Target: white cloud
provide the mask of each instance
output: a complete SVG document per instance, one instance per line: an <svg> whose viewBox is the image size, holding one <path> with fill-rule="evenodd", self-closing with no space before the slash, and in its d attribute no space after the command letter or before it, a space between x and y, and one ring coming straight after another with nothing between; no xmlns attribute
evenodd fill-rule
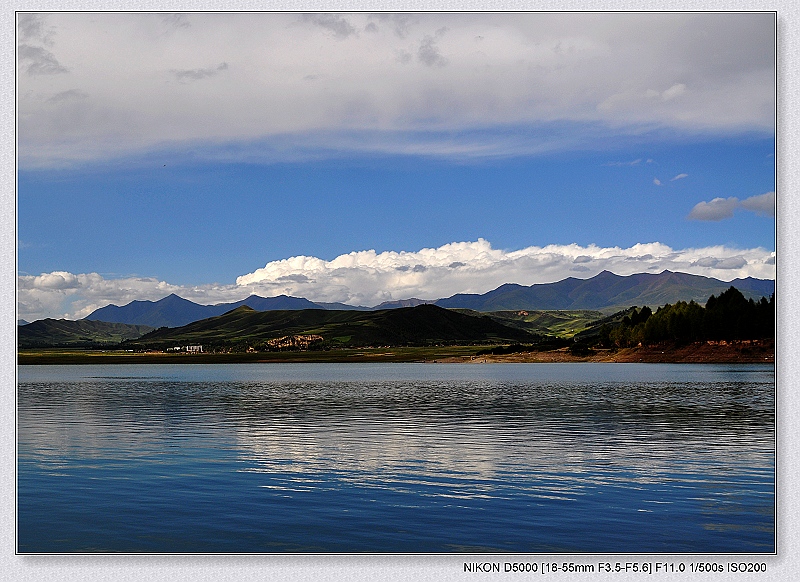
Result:
<svg viewBox="0 0 800 582"><path fill-rule="evenodd" d="M627 166L637 166L641 163L642 159L636 159L631 161L625 162L621 162L617 161L613 162L609 162L604 165L608 166L618 167Z"/></svg>
<svg viewBox="0 0 800 582"><path fill-rule="evenodd" d="M654 178L653 181L653 183L657 186L661 186L662 184L662 183L658 178Z"/></svg>
<svg viewBox="0 0 800 582"><path fill-rule="evenodd" d="M775 253L761 248L743 250L719 246L694 249L675 250L661 243L638 244L628 248L569 245L552 245L509 251L493 248L488 241L481 239L473 242L458 242L414 252L376 252L372 250L352 252L327 261L315 257L297 256L267 263L264 267L239 277L233 285L180 286L150 278L107 279L96 273L75 275L63 272L18 276L18 296L19 316L29 321L46 317L81 318L110 303L122 305L137 299L157 300L171 293L204 304L237 301L251 294L270 296L283 294L305 297L313 301L343 302L355 305L374 305L386 300L411 298L436 299L459 293L484 293L504 283L532 284L554 282L573 275L586 279L606 269L621 275L667 270L697 274L727 280L739 277L775 278Z"/></svg>
<svg viewBox="0 0 800 582"><path fill-rule="evenodd" d="M717 197L708 202L701 202L695 205L687 217L692 220L711 221L719 221L732 217L739 203L738 198L734 197L725 198Z"/></svg>
<svg viewBox="0 0 800 582"><path fill-rule="evenodd" d="M669 181L675 181L689 177L687 176L689 175L685 173L681 173L670 179L672 180Z"/></svg>
<svg viewBox="0 0 800 582"><path fill-rule="evenodd" d="M666 90L662 92L660 96L663 101L668 101L679 97L683 95L686 91L686 85L682 83L676 83Z"/></svg>
<svg viewBox="0 0 800 582"><path fill-rule="evenodd" d="M688 132L773 131L775 106L774 20L770 14L656 13L423 13L407 15L255 13L203 13L169 14L60 12L18 16L18 152L22 167L48 166L111 158L191 145L196 152L211 147L220 157L235 144L245 157L294 157L349 149L444 156L508 155L599 143L612 136L640 135L642 131L666 129ZM72 104L51 99L70 90L82 96L80 115Z"/></svg>
<svg viewBox="0 0 800 582"><path fill-rule="evenodd" d="M44 273L39 276L33 276L21 277L19 281L19 287L22 289L74 289L81 285L77 276L68 272L59 271L48 273Z"/></svg>
<svg viewBox="0 0 800 582"><path fill-rule="evenodd" d="M761 215L775 217L775 211L776 197L775 192L767 192L767 193L750 197L741 202L741 207L745 209Z"/></svg>

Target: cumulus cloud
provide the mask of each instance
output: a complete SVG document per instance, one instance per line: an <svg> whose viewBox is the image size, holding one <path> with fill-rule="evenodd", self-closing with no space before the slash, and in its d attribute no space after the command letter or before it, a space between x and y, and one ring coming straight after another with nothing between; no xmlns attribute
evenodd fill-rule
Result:
<svg viewBox="0 0 800 582"><path fill-rule="evenodd" d="M775 216L775 208L776 200L775 191L759 195L753 196L746 199L741 202L741 207L748 210L764 216Z"/></svg>
<svg viewBox="0 0 800 582"><path fill-rule="evenodd" d="M741 201L737 197L721 198L715 198L709 202L699 202L689 213L688 218L693 220L712 221L718 221L731 218L735 210L740 209L751 211L763 216L775 217L775 192L769 192L764 194L753 196Z"/></svg>
<svg viewBox="0 0 800 582"><path fill-rule="evenodd" d="M23 319L30 321L47 317L75 319L83 318L98 308L111 304L124 305L135 300L157 300L174 293L201 303L217 303L227 301L233 286L206 285L190 287L175 285L153 278L129 277L109 279L97 273L76 274L60 271L35 275L21 275L17 276L18 298L18 311Z"/></svg>
<svg viewBox="0 0 800 582"><path fill-rule="evenodd" d="M718 269L722 269L726 270L731 269L740 269L747 265L747 260L738 254L737 256L723 258L711 257L704 257L693 262L691 266L697 266Z"/></svg>
<svg viewBox="0 0 800 582"><path fill-rule="evenodd" d="M35 276L22 274L18 278L18 315L29 321L46 317L81 318L108 304L123 305L137 299L157 300L173 292L192 301L206 304L237 301L253 294L264 296L288 295L305 297L313 301L334 302L371 306L385 301L410 298L437 299L459 293L484 293L504 283L532 284L554 282L577 274L586 279L606 269L621 275L667 270L697 274L727 280L739 277L775 278L775 253L761 248L742 250L722 246L677 250L660 243L638 244L628 248L569 245L551 245L510 251L493 248L487 240L479 239L471 242L457 242L417 251L355 251L327 261L313 256L297 256L267 263L264 267L238 277L233 284L179 286L155 279L135 277L108 279L98 274L73 274L59 271Z"/></svg>
<svg viewBox="0 0 800 582"><path fill-rule="evenodd" d="M19 281L19 289L41 289L45 290L52 289L74 289L80 286L79 278L75 275L64 271L57 271L49 273L44 273L39 276L35 276L21 277Z"/></svg>
<svg viewBox="0 0 800 582"><path fill-rule="evenodd" d="M119 157L187 143L219 153L234 144L254 157L267 148L277 156L319 155L321 148L334 153L350 147L390 153L437 156L516 155L638 136L647 130L773 133L775 102L774 20L770 14L422 13L412 15L245 13L148 14L60 12L18 16L18 154L23 167L63 165ZM90 96L83 119L95 120L85 124L71 112L47 102L47 97L72 89ZM165 72L182 82L164 83Z"/></svg>
<svg viewBox="0 0 800 582"><path fill-rule="evenodd" d="M709 221L720 221L732 217L739 203L738 198L734 197L725 198L717 197L708 202L701 202L695 205L687 217L692 220Z"/></svg>

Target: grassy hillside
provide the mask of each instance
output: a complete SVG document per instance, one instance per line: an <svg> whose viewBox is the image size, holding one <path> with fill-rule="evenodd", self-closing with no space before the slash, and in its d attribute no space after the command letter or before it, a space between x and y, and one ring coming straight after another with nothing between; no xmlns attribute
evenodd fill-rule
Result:
<svg viewBox="0 0 800 582"><path fill-rule="evenodd" d="M18 327L18 347L24 348L48 346L73 347L109 346L118 344L126 340L135 339L153 330L150 326L82 320L73 321L69 320L44 319L22 326Z"/></svg>
<svg viewBox="0 0 800 582"><path fill-rule="evenodd" d="M181 345L203 345L205 349L269 349L268 341L282 336L305 335L317 335L323 338L320 347L386 346L520 342L533 342L538 338L522 329L506 326L486 316L476 317L454 312L431 305L370 312L318 310L256 312L245 305L223 315L192 323L179 328L162 328L126 344L130 347L163 349Z"/></svg>
<svg viewBox="0 0 800 582"><path fill-rule="evenodd" d="M552 336L560 338L570 338L588 328L605 316L599 311L584 310L568 311L538 311L528 310L479 312L471 310L462 310L456 309L455 311L469 315L489 317L495 321L504 325L524 330L534 334Z"/></svg>

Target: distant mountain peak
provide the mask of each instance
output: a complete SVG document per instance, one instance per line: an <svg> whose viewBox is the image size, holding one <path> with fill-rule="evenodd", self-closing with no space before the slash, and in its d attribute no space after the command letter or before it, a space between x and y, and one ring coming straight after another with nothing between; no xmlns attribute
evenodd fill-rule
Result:
<svg viewBox="0 0 800 582"><path fill-rule="evenodd" d="M160 300L156 301L156 303L167 302L191 302L191 301L181 297L174 293L172 293L165 297Z"/></svg>
<svg viewBox="0 0 800 582"><path fill-rule="evenodd" d="M593 278L593 279L604 278L621 278L624 276L618 275L608 270L603 270L594 277Z"/></svg>

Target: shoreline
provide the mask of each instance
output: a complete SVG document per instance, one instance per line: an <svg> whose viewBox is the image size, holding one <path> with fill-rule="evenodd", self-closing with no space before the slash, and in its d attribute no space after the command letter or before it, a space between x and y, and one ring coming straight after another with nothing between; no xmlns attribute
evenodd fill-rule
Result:
<svg viewBox="0 0 800 582"><path fill-rule="evenodd" d="M476 356L473 362L479 359L488 363L576 363L580 362L595 363L677 363L681 364L694 363L722 364L741 363L757 363L774 364L774 341L757 342L727 342L723 344L706 342L697 342L683 346L653 346L611 349L596 349L590 355L581 356L570 354L566 348L542 352L525 352L513 354Z"/></svg>
<svg viewBox="0 0 800 582"><path fill-rule="evenodd" d="M415 348L405 347L389 347L324 351L265 352L261 353L136 353L108 350L46 349L19 350L17 356L17 365L127 364L221 364L244 363L352 363L377 362L438 363L464 363L468 364L491 363L707 363L721 364L732 363L755 363L774 364L774 340L744 340L725 342L697 342L683 346L665 345L612 349L597 349L586 355L572 355L567 348L537 352L523 352L500 355L475 355L480 346L450 346Z"/></svg>

